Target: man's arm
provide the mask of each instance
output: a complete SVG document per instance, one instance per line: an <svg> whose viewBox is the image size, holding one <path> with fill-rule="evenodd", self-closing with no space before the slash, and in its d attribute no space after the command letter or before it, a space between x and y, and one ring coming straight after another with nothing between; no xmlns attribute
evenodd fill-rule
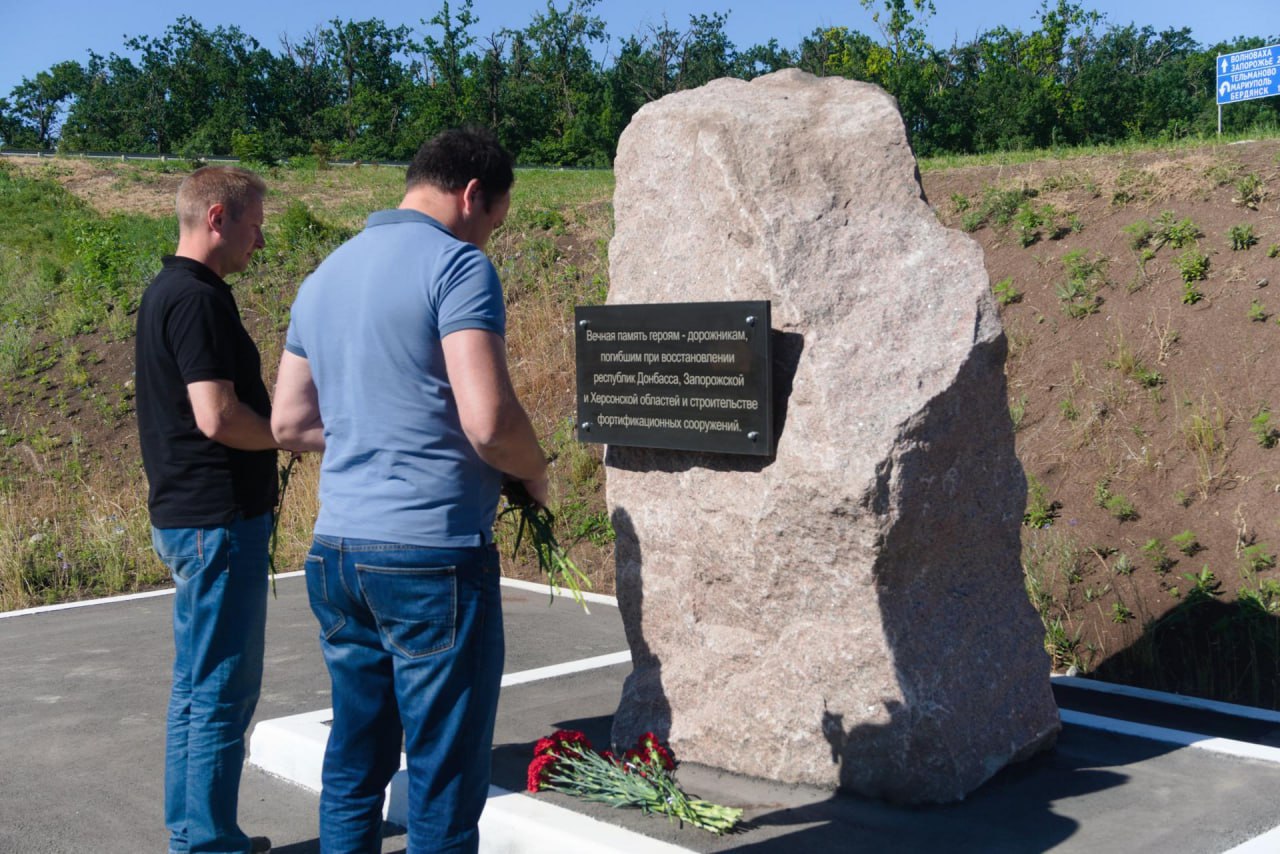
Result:
<svg viewBox="0 0 1280 854"><path fill-rule="evenodd" d="M477 454L489 465L521 481L535 501L545 506L549 499L546 460L525 410L518 400L509 376L504 340L495 333L479 329L464 329L445 336L442 342L448 376L458 406L461 426Z"/></svg>
<svg viewBox="0 0 1280 854"><path fill-rule="evenodd" d="M323 451L325 445L317 391L312 378L308 360L286 350L282 356L277 375L270 428L280 446L295 451Z"/></svg>
<svg viewBox="0 0 1280 854"><path fill-rule="evenodd" d="M272 450L278 447L272 433L268 419L258 414L238 399L232 382L228 380L204 380L188 383L187 389L197 427L206 437L221 444L240 450Z"/></svg>

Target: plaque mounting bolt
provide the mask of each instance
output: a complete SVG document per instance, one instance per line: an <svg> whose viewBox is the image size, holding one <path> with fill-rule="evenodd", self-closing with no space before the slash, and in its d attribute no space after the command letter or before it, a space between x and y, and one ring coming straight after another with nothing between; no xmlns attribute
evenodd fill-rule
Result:
<svg viewBox="0 0 1280 854"><path fill-rule="evenodd" d="M755 442L759 439L759 433L755 431L750 431L752 432L748 432L747 437L750 441Z"/></svg>
<svg viewBox="0 0 1280 854"><path fill-rule="evenodd" d="M590 422L581 422L580 429L585 432L590 432Z"/></svg>
<svg viewBox="0 0 1280 854"><path fill-rule="evenodd" d="M578 321L578 326L585 329L589 327L590 323L588 320L584 319Z"/></svg>
<svg viewBox="0 0 1280 854"><path fill-rule="evenodd" d="M754 327L756 323L756 319L755 316L746 316L746 324L751 327Z"/></svg>

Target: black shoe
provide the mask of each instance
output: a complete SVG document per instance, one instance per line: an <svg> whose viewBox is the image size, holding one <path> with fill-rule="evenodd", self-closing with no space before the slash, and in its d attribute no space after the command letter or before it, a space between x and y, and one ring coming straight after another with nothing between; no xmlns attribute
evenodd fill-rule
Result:
<svg viewBox="0 0 1280 854"><path fill-rule="evenodd" d="M261 836L251 838L250 854L269 854L272 848L271 840L267 837Z"/></svg>

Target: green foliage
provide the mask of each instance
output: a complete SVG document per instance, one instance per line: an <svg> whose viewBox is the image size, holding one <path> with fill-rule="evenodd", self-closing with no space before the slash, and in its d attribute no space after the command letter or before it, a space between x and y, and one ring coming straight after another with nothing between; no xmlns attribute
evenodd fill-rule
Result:
<svg viewBox="0 0 1280 854"><path fill-rule="evenodd" d="M1193 556L1202 549L1194 532L1188 529L1172 537L1171 540L1177 549L1184 554L1188 556Z"/></svg>
<svg viewBox="0 0 1280 854"><path fill-rule="evenodd" d="M1188 598L1201 598L1205 599L1222 596L1221 583L1206 564L1199 573L1184 573L1183 578L1193 583L1188 593Z"/></svg>
<svg viewBox="0 0 1280 854"><path fill-rule="evenodd" d="M1021 429L1025 416L1026 412L1027 399L1026 395L1020 395L1018 399L1009 404L1009 410L1012 426L1015 432Z"/></svg>
<svg viewBox="0 0 1280 854"><path fill-rule="evenodd" d="M967 212L962 221L962 228L966 231L974 231L985 225L1004 228L1017 221L1020 235L1034 234L1041 224L1040 216L1028 202L1037 195L1037 191L1028 187L1014 188L1002 188L987 185L976 208ZM1023 246L1029 245L1036 238L1030 238L1022 242Z"/></svg>
<svg viewBox="0 0 1280 854"><path fill-rule="evenodd" d="M1129 608L1119 601L1115 601L1112 605L1112 611L1111 618L1112 622L1119 624L1126 623L1133 618L1133 612Z"/></svg>
<svg viewBox="0 0 1280 854"><path fill-rule="evenodd" d="M1228 233L1229 243L1233 251L1242 250L1246 250L1257 244L1258 240L1254 233L1253 226L1245 224L1230 226Z"/></svg>
<svg viewBox="0 0 1280 854"><path fill-rule="evenodd" d="M1056 291L1066 313L1074 319L1082 318L1098 311L1103 301L1098 292L1103 285L1107 284L1106 273L1107 259L1099 254L1090 259L1083 250L1073 250L1062 256L1062 264L1067 276L1065 283L1059 285Z"/></svg>
<svg viewBox="0 0 1280 854"><path fill-rule="evenodd" d="M1275 258L1280 257L1280 243L1275 244L1271 244L1268 249L1267 254L1267 258Z"/></svg>
<svg viewBox="0 0 1280 854"><path fill-rule="evenodd" d="M1195 282L1205 280L1208 274L1209 264L1208 256L1193 248L1182 253L1176 257L1175 262L1184 284L1190 286Z"/></svg>
<svg viewBox="0 0 1280 854"><path fill-rule="evenodd" d="M1264 405L1250 418L1250 431L1260 446L1266 449L1274 448L1280 441L1280 431L1272 426L1270 408Z"/></svg>
<svg viewBox="0 0 1280 854"><path fill-rule="evenodd" d="M1144 219L1123 227L1122 231L1128 238L1128 244L1131 249L1138 251L1151 246L1155 237L1156 232L1151 222Z"/></svg>
<svg viewBox="0 0 1280 854"><path fill-rule="evenodd" d="M1136 567L1127 554L1121 552L1116 558L1112 565L1112 569L1115 574L1127 576L1132 575Z"/></svg>
<svg viewBox="0 0 1280 854"><path fill-rule="evenodd" d="M1265 197L1265 189L1262 181L1256 174L1247 174L1239 179L1235 184L1236 194L1233 203L1255 210Z"/></svg>
<svg viewBox="0 0 1280 854"><path fill-rule="evenodd" d="M1062 415L1067 421L1076 421L1079 417L1080 413L1078 408L1072 399L1065 399L1058 404Z"/></svg>
<svg viewBox="0 0 1280 854"><path fill-rule="evenodd" d="M1244 547L1242 554L1245 568L1248 572L1256 573L1272 569L1276 566L1276 554L1264 543L1257 543Z"/></svg>
<svg viewBox="0 0 1280 854"><path fill-rule="evenodd" d="M1248 318L1252 321L1257 322L1265 322L1270 316L1266 311L1264 305L1256 298L1251 301L1247 314Z"/></svg>
<svg viewBox="0 0 1280 854"><path fill-rule="evenodd" d="M1027 475L1028 493L1027 505L1023 520L1025 526L1038 529L1049 527L1052 523L1057 514L1058 504L1049 500L1044 485L1033 475Z"/></svg>
<svg viewBox="0 0 1280 854"><path fill-rule="evenodd" d="M284 212L280 217L277 226L277 238L288 250L325 254L332 249L352 236L353 232L349 229L339 227L326 222L317 216L300 200L295 199L290 201Z"/></svg>
<svg viewBox="0 0 1280 854"><path fill-rule="evenodd" d="M724 76L748 79L785 67L877 83L896 97L917 154L1000 153L1029 149L1059 152L1066 146L1111 146L1140 141L1174 144L1214 133L1214 115L1203 107L1203 80L1218 51L1242 49L1256 39L1200 47L1187 29L1105 26L1100 14L1073 3L1045 4L1030 28L995 27L964 42L933 46L926 35L932 0L862 0L878 24L872 36L843 26L821 25L794 44L735 45L727 35L728 12L690 15L685 26L656 25L637 35L610 35L595 0L576 0L533 7L526 22L484 37L470 0L420 9L419 27L391 26L378 19L329 21L271 51L235 25L210 27L180 16L159 35L125 39L117 52L57 64L22 81L0 104L0 144L68 150L164 151L195 159L235 152L265 164L324 151L320 158L408 160L421 142L443 128L477 121L491 125L523 164L607 166L615 154L618 136L641 105ZM1273 103L1238 104L1224 116L1228 134L1276 124ZM1116 189L1116 203L1149 199L1153 190L1148 172L1135 166ZM1239 203L1257 205L1266 194L1259 179L1233 171Z"/></svg>
<svg viewBox="0 0 1280 854"><path fill-rule="evenodd" d="M1147 540L1141 548L1143 552L1151 562L1153 569L1158 573L1165 574L1177 562L1168 556L1164 543L1159 538L1152 538Z"/></svg>
<svg viewBox="0 0 1280 854"><path fill-rule="evenodd" d="M1012 277L1007 277L992 286L992 290L1000 305L1007 306L1021 301L1023 294L1014 287Z"/></svg>
<svg viewBox="0 0 1280 854"><path fill-rule="evenodd" d="M1119 521L1130 521L1138 518L1138 513L1132 500L1125 496L1111 491L1109 478L1104 478L1095 485L1095 503Z"/></svg>

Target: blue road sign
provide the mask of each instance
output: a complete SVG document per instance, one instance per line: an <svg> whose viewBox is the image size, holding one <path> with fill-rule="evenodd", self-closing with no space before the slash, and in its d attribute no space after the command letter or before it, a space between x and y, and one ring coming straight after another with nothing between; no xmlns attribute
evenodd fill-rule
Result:
<svg viewBox="0 0 1280 854"><path fill-rule="evenodd" d="M1280 95L1280 44L1218 56L1216 66L1217 73L1216 100L1219 105L1260 98Z"/></svg>

